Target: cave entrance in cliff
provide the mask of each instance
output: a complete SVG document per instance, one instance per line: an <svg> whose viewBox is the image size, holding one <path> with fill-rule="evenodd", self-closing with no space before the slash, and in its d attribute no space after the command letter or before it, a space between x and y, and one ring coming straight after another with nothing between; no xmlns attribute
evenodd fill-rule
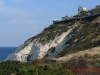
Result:
<svg viewBox="0 0 100 75"><path fill-rule="evenodd" d="M44 58L49 56L49 53L54 53L56 48L57 47L50 47L52 48L48 49L47 53L45 54Z"/></svg>
<svg viewBox="0 0 100 75"><path fill-rule="evenodd" d="M27 54L23 54L22 57L22 61L27 61L27 62L31 60L32 55Z"/></svg>
<svg viewBox="0 0 100 75"><path fill-rule="evenodd" d="M51 47L48 51L50 53L54 53L55 51L55 47Z"/></svg>

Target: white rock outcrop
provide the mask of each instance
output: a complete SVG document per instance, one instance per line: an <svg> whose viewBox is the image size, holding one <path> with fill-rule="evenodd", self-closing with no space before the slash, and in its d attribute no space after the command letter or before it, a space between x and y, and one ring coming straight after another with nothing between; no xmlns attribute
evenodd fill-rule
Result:
<svg viewBox="0 0 100 75"><path fill-rule="evenodd" d="M55 39L45 44L43 44L40 42L39 42L38 38L33 40L33 41L28 44L25 43L21 45L16 49L18 50L16 50L12 53L8 55L8 57L4 60L13 60L24 61L28 60L26 61L30 60L33 60L37 58L44 58L42 57L52 58L56 57L58 54L59 53L67 46L68 46L68 43L67 43L71 38L73 34L73 29L69 29L67 32L63 32L60 36L55 37Z"/></svg>

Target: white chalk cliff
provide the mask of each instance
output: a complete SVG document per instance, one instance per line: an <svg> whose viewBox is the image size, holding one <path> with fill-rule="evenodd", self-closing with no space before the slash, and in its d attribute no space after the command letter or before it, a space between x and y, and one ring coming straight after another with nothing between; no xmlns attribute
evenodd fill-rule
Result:
<svg viewBox="0 0 100 75"><path fill-rule="evenodd" d="M26 57L29 57L29 60L33 60L37 58L44 58L42 57L52 58L56 57L58 54L59 53L67 46L69 45L68 42L71 38L73 35L73 29L69 29L67 32L63 32L60 36L57 36L54 38L55 39L51 41L45 44L44 44L41 42L39 42L39 38L37 38L30 42L30 40L29 40L26 42L20 45L17 49L18 50L16 50L10 54L8 56L5 60L15 60L22 61L26 61Z"/></svg>

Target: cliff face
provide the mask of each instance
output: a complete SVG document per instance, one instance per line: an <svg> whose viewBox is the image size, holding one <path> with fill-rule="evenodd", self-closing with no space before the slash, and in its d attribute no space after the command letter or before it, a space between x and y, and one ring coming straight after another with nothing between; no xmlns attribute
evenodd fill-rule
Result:
<svg viewBox="0 0 100 75"><path fill-rule="evenodd" d="M41 42L40 42L39 38L33 39L35 40L30 39L26 42L18 47L18 49L14 52L10 54L9 55L6 59L7 60L15 60L22 61L26 61L26 58L29 57L29 60L33 60L37 58L44 58L42 57L52 58L56 57L58 54L59 53L67 46L68 46L68 43L67 43L71 38L73 35L73 29L69 29L67 32L63 32L60 36L55 37L54 40L50 40L50 42L49 42L45 44L44 44Z"/></svg>

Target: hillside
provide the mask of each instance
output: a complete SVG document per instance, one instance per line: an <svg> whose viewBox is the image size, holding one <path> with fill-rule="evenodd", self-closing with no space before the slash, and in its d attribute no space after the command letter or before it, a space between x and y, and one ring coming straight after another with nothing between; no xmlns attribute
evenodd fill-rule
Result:
<svg viewBox="0 0 100 75"><path fill-rule="evenodd" d="M82 57L88 59L85 61L100 61L100 46L96 47L89 49L81 51L75 53L71 53L64 56L63 57L55 58L53 59L59 62L65 62L70 60L74 58Z"/></svg>
<svg viewBox="0 0 100 75"><path fill-rule="evenodd" d="M33 75L31 74L40 75L99 75L100 69L100 8L96 8L83 12L81 12L77 14L72 17L69 17L69 19L66 19L55 22L48 27L46 28L40 33L35 36L32 37L27 40L16 49L18 50L16 50L10 54L8 56L3 62L0 62L0 74L3 75Z"/></svg>
<svg viewBox="0 0 100 75"><path fill-rule="evenodd" d="M99 13L100 8L94 8L94 9L86 11L87 12L81 12L76 15L73 16L73 18L68 19L56 22L51 25L43 30L43 31L35 36L30 38L24 42L24 43L19 46L17 50L10 54L9 55L6 60L16 60L25 62L26 61L26 57L28 57L28 62L30 59L30 61L35 59L44 58L56 58L61 57L67 55L71 53L75 53L81 51L87 50L100 45L100 11Z"/></svg>
<svg viewBox="0 0 100 75"><path fill-rule="evenodd" d="M75 29L74 34L74 35L68 43L69 43L69 47L66 47L59 55L63 56L64 55L71 53L81 51L79 50L84 50L92 48L100 45L100 17L98 17L96 18L90 22L86 22L83 24L79 23L81 24Z"/></svg>

